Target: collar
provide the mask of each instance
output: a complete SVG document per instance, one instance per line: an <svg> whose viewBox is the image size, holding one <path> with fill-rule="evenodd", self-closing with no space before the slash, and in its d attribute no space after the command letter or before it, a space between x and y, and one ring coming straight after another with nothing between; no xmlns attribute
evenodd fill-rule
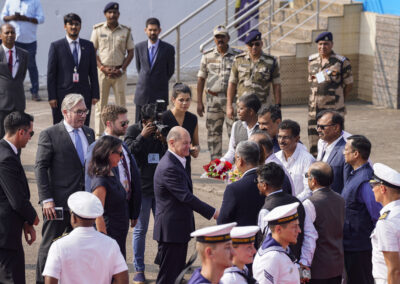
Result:
<svg viewBox="0 0 400 284"><path fill-rule="evenodd" d="M298 156L300 155L301 147L300 145L299 147L299 142L297 142L296 148L293 154L287 159L286 158L284 153L283 150L280 151L282 156L282 159L287 161L288 163L289 159L292 160L297 160Z"/></svg>
<svg viewBox="0 0 400 284"><path fill-rule="evenodd" d="M83 227L79 226L81 227L77 227L73 229L73 232L78 233L83 233L94 232L96 231L93 226L87 227Z"/></svg>
<svg viewBox="0 0 400 284"><path fill-rule="evenodd" d="M152 44L149 39L147 42L149 44L147 45L149 50L150 48L150 47L154 46L157 51L159 45L160 39L159 39L155 42L157 43Z"/></svg>
<svg viewBox="0 0 400 284"><path fill-rule="evenodd" d="M322 140L325 145L326 145L324 150L326 151L329 148L333 148L339 141L343 136L343 132L337 139L330 144L328 146L327 142Z"/></svg>
<svg viewBox="0 0 400 284"><path fill-rule="evenodd" d="M182 165L184 169L185 167L186 169L186 158L182 157L181 157L169 149L167 150L176 157Z"/></svg>
<svg viewBox="0 0 400 284"><path fill-rule="evenodd" d="M247 50L245 55L246 59L251 60L250 52L248 51ZM262 50L260 57L259 56L258 60L263 60L263 58L265 54Z"/></svg>
<svg viewBox="0 0 400 284"><path fill-rule="evenodd" d="M395 207L400 207L400 199L392 201L383 207L380 211L380 215L381 215L386 212L391 210Z"/></svg>
<svg viewBox="0 0 400 284"><path fill-rule="evenodd" d="M248 128L247 122L243 121L242 122L243 125L247 130L252 131L258 126L259 126L258 122L251 128L252 129Z"/></svg>
<svg viewBox="0 0 400 284"><path fill-rule="evenodd" d="M366 167L368 166L366 165L370 165L369 164L368 160L367 162L358 168L356 170L352 169L351 174L354 175L355 174L360 170Z"/></svg>
<svg viewBox="0 0 400 284"><path fill-rule="evenodd" d="M265 160L265 164L269 163L270 162L275 161L277 158L275 154L276 153L271 153L271 155Z"/></svg>
<svg viewBox="0 0 400 284"><path fill-rule="evenodd" d="M65 118L63 121L63 123L68 133L72 132L76 129L74 128L66 122ZM80 129L82 128L78 128L78 132Z"/></svg>
<svg viewBox="0 0 400 284"><path fill-rule="evenodd" d="M224 56L228 54L229 54L233 55L234 53L232 48L228 45L228 49L227 50L222 56ZM214 49L214 53L218 55L222 55L218 52L218 48L216 46Z"/></svg>
<svg viewBox="0 0 400 284"><path fill-rule="evenodd" d="M315 190L312 190L312 194L313 194L318 191L320 191L320 190L325 188L326 187L322 187Z"/></svg>
<svg viewBox="0 0 400 284"><path fill-rule="evenodd" d="M267 195L267 197L275 194L283 192L283 189L281 189L276 191L275 191Z"/></svg>
<svg viewBox="0 0 400 284"><path fill-rule="evenodd" d="M5 52L8 53L10 49L8 49L3 43L2 46ZM16 55L16 51L15 44L11 49L14 55L15 53Z"/></svg>
<svg viewBox="0 0 400 284"><path fill-rule="evenodd" d="M4 139L10 146L16 155L18 155L18 150L14 144L4 138Z"/></svg>
<svg viewBox="0 0 400 284"><path fill-rule="evenodd" d="M278 246L283 248L280 243L277 242L272 236L272 234L268 234L263 243L262 244L262 249L266 249L266 248L274 246Z"/></svg>
<svg viewBox="0 0 400 284"><path fill-rule="evenodd" d="M120 24L118 22L118 24L114 30L112 30L108 27L107 22L108 21L105 21L103 26L111 31L114 31L120 28L122 28Z"/></svg>
<svg viewBox="0 0 400 284"><path fill-rule="evenodd" d="M78 45L80 44L80 39L78 35L78 38L74 40L72 39L67 35L66 34L66 39L68 42L68 44L70 44L74 41L75 41L79 44Z"/></svg>
<svg viewBox="0 0 400 284"><path fill-rule="evenodd" d="M248 173L249 173L256 170L258 168L255 167L253 168L252 168L248 170L243 173L242 178Z"/></svg>

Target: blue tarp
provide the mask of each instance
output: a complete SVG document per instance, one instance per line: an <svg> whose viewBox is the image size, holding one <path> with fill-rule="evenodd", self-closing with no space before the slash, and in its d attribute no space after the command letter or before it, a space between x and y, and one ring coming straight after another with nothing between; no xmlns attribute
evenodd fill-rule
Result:
<svg viewBox="0 0 400 284"><path fill-rule="evenodd" d="M398 0L356 0L362 2L363 2L363 4L364 10L381 14L400 15L400 1Z"/></svg>

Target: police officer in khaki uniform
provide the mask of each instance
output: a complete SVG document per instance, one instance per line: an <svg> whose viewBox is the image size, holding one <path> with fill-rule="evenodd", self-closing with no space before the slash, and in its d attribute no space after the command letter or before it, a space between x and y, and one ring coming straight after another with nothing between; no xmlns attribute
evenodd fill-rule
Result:
<svg viewBox="0 0 400 284"><path fill-rule="evenodd" d="M315 41L318 46L318 53L313 54L309 57L308 70L309 73L308 80L311 84L311 94L309 98L309 107L308 130L310 152L315 158L318 152L317 145L319 137L316 129L317 125L316 116L320 111L328 109L335 110L344 115L346 114L344 100L350 92L353 84L353 80L350 62L346 57L336 54L332 51L333 43L333 37L331 32L323 32L317 36Z"/></svg>
<svg viewBox="0 0 400 284"><path fill-rule="evenodd" d="M281 84L279 66L275 57L265 54L262 50L263 43L261 39L261 33L257 30L252 30L247 36L245 42L249 51L236 56L233 63L229 79L229 83L227 95L227 116L233 120L234 113L232 105L233 104L236 93L238 98L243 95L255 93L258 97L263 105L271 105L271 98L269 98L270 85L272 82L275 102L280 108L281 100Z"/></svg>
<svg viewBox="0 0 400 284"><path fill-rule="evenodd" d="M104 125L102 124L100 116L103 108L108 104L108 99L111 86L114 92L116 105L126 106L125 94L126 82L127 81L126 70L134 55L134 44L130 28L118 23L118 19L120 15L119 10L119 4L115 2L109 2L104 9L104 14L107 21L95 25L92 32L91 39L97 52L97 66L99 71L100 101L96 104L95 111L95 130L97 138L104 133Z"/></svg>
<svg viewBox="0 0 400 284"><path fill-rule="evenodd" d="M208 131L208 148L210 152L211 160L222 157L222 139L223 125L225 117L226 105L226 95L229 77L231 70L233 61L235 56L241 53L240 50L231 48L228 44L230 37L227 29L223 25L219 25L213 31L216 47L209 50L204 53L201 60L200 69L198 73L197 92L197 113L201 118L204 113L204 106L202 98L205 85L206 85L207 101L206 127ZM226 118L225 122L226 124L228 135L230 138L231 128L233 123L232 119Z"/></svg>

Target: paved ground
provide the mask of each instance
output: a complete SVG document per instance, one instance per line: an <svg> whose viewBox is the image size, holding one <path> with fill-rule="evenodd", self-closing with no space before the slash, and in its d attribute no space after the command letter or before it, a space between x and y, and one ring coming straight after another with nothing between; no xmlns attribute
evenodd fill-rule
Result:
<svg viewBox="0 0 400 284"><path fill-rule="evenodd" d="M400 111L383 109L359 101L348 103L348 114L346 118L346 130L353 134L364 134L371 140L373 146L371 160L375 162L384 162L400 171L400 161L397 154L400 149L400 141L399 137L400 129ZM47 102L33 102L29 99L27 103L27 112L35 116L34 128L35 134L27 147L22 153L22 160L29 182L31 193L31 201L39 212L37 189L33 169L37 146L37 142L40 131L50 126L52 121L50 109ZM201 199L216 207L221 205L222 197L225 186L222 182L198 178L202 173L202 166L210 161L207 149L205 122L204 117L199 119L201 152L199 158L192 160L192 176L195 194ZM157 244L152 240L153 226L153 218L151 217L147 238L145 259L146 267L146 275L152 284L156 278L157 268L153 263L156 252ZM37 240L32 246L25 245L25 254L27 283L34 283L36 258L41 236L40 232L42 223L39 224ZM301 140L307 145L306 128L306 119L307 109L305 105L297 106L283 107L284 118L290 118L298 122L302 127ZM196 214L196 222L197 228L215 224L215 221L209 221ZM132 247L127 245L127 257L131 279L133 275L132 258ZM130 120L134 121L133 95L129 95L127 99ZM224 150L226 150L228 142L226 133L224 133ZM189 247L189 257L194 250L193 240ZM132 229L128 236L128 243L131 243L132 235ZM195 113L195 102L191 107L191 111ZM129 87L129 93L133 93L132 87ZM197 259L196 265L200 265Z"/></svg>

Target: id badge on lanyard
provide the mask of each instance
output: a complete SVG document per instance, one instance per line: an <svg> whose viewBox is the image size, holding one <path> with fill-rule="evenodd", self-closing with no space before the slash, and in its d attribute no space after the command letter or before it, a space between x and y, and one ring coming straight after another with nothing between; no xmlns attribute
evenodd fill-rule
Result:
<svg viewBox="0 0 400 284"><path fill-rule="evenodd" d="M78 68L74 67L73 79L73 83L79 83L79 72L78 74L77 69Z"/></svg>

